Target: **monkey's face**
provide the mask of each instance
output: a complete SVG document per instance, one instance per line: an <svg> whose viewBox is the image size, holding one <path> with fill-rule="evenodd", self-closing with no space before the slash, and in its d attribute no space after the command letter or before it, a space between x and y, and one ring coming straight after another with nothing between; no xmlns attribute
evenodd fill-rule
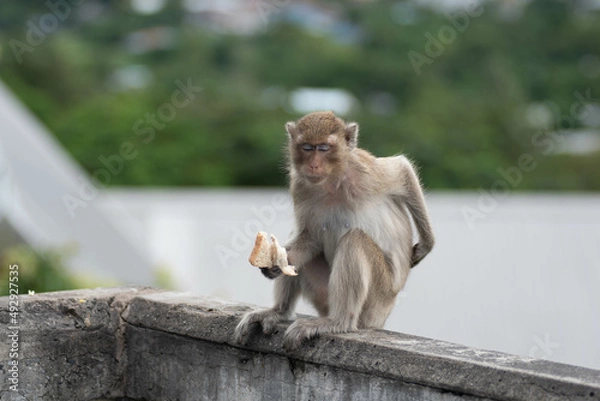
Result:
<svg viewBox="0 0 600 401"><path fill-rule="evenodd" d="M317 185L325 182L329 177L339 175L343 168L344 162L347 158L351 148L348 142L348 126L340 119L331 112L317 112L306 115L296 123L290 122L285 125L289 136L289 149L292 166L300 178Z"/></svg>
<svg viewBox="0 0 600 401"><path fill-rule="evenodd" d="M333 136L325 141L317 143L309 142L297 143L295 146L295 153L294 162L296 165L296 170L307 180L313 184L319 184L325 181L334 171L336 166L339 162L337 142L335 137Z"/></svg>

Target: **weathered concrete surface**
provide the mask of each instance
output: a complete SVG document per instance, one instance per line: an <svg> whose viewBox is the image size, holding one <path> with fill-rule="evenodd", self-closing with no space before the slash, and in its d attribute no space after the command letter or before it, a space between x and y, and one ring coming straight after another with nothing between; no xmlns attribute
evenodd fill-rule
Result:
<svg viewBox="0 0 600 401"><path fill-rule="evenodd" d="M10 346L7 337L9 324L8 297L0 297L0 400L55 401L75 400L84 401L100 398L115 398L123 395L124 360L123 325L120 315L129 301L144 290L135 288L71 291L19 296L19 392L8 391L8 363Z"/></svg>
<svg viewBox="0 0 600 401"><path fill-rule="evenodd" d="M297 400L426 400L439 401L468 400L600 400L600 371L474 349L429 339L382 331L370 331L325 337L310 342L297 352L289 353L281 348L281 338L286 325L282 324L278 333L270 338L255 332L246 347L234 346L231 340L234 329L242 314L252 307L187 294L136 288L124 288L52 293L20 297L19 393L7 391L8 341L0 340L0 401L16 400L37 401L72 400L76 401ZM6 338L8 298L0 298L0 336Z"/></svg>
<svg viewBox="0 0 600 401"><path fill-rule="evenodd" d="M129 327L128 332L128 357L129 361L127 395L134 399L161 400L203 400L207 401L284 400L308 401L313 400L347 401L356 400L426 400L431 401L484 400L478 397L461 396L415 384L407 383L399 380L346 370L335 367L310 363L276 354L255 352L191 338L137 327Z"/></svg>

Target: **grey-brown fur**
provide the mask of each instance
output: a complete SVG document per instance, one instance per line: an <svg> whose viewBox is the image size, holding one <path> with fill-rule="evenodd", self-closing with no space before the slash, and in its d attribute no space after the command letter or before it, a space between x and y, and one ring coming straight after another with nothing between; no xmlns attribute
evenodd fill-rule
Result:
<svg viewBox="0 0 600 401"><path fill-rule="evenodd" d="M237 342L243 342L253 324L261 324L264 334L271 334L277 322L291 319L296 302L301 295L311 302L319 313L320 318L296 320L286 331L283 343L290 349L298 348L304 340L321 334L352 331L363 328L381 328L391 312L398 292L404 287L410 268L420 262L433 248L434 239L420 183L411 162L404 156L378 158L357 147L358 124L346 123L331 112L315 112L285 126L289 136L290 189L294 203L295 233L287 245L289 263L298 267L299 277L279 275L275 280L275 306L271 309L246 315L236 328L235 337ZM411 215L419 235L419 242L414 245L410 217ZM326 145L323 151L303 149L308 145Z"/></svg>

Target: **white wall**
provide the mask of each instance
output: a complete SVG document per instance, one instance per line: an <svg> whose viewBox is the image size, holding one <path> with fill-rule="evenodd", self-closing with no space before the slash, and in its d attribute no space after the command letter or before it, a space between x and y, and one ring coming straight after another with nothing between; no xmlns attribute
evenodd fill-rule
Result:
<svg viewBox="0 0 600 401"><path fill-rule="evenodd" d="M437 240L436 248L412 273L385 328L488 349L492 349L596 368L600 368L600 251L600 195L515 195L499 199L496 206L479 208L480 195L473 193L434 193L427 196ZM287 238L292 224L292 211L285 191L181 191L169 192L124 190L107 193L101 202L108 213L112 210L105 200L118 203L143 227L138 232L141 241L146 243L154 263L169 266L179 289L267 306L271 304L271 283L246 262L255 233L258 229L274 233L282 241ZM462 214L466 207L480 212L479 219L471 228ZM299 310L314 313L305 303Z"/></svg>

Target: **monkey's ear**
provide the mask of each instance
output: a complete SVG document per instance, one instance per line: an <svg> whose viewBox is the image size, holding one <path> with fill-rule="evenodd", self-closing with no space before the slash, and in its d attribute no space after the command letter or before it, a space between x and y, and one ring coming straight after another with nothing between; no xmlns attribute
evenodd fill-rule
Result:
<svg viewBox="0 0 600 401"><path fill-rule="evenodd" d="M352 122L352 123L347 124L345 130L345 137L350 149L351 150L355 148L356 148L358 139L359 127L357 123Z"/></svg>
<svg viewBox="0 0 600 401"><path fill-rule="evenodd" d="M286 130L289 138L291 139L295 136L296 136L297 131L296 130L296 126L295 122L287 122L285 125Z"/></svg>

